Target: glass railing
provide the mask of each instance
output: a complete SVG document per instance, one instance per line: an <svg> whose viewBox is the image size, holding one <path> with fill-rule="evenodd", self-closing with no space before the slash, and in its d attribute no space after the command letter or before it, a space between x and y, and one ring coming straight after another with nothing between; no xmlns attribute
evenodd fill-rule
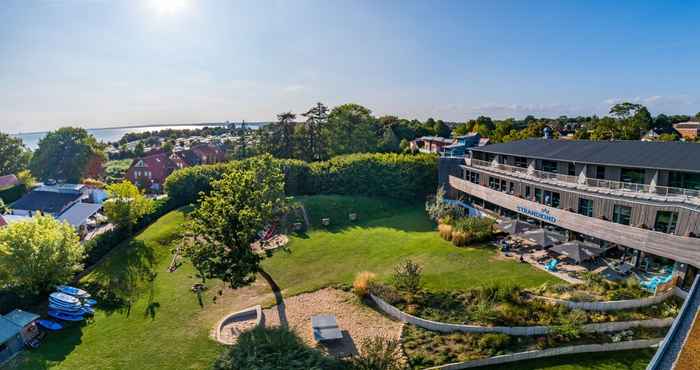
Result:
<svg viewBox="0 0 700 370"><path fill-rule="evenodd" d="M524 176L549 181L555 181L583 185L591 187L627 192L643 194L644 193L671 197L694 198L700 199L700 190L689 189L661 186L652 186L645 184L641 184L601 179L590 178L586 177L581 183L578 176L565 175L539 170L528 170L528 168L514 166L469 158L465 158L465 163L469 166L481 167L505 173Z"/></svg>

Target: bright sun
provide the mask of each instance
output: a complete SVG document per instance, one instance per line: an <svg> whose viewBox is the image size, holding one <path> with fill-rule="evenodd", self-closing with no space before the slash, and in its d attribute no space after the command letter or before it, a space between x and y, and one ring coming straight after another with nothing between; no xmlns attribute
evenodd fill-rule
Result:
<svg viewBox="0 0 700 370"><path fill-rule="evenodd" d="M172 15L180 13L184 11L188 8L190 4L190 0L149 0L150 7L160 15Z"/></svg>

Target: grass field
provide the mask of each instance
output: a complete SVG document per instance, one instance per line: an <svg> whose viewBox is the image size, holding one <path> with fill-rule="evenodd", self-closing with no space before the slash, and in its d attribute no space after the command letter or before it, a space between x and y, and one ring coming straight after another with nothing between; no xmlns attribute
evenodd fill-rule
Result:
<svg viewBox="0 0 700 370"><path fill-rule="evenodd" d="M519 362L497 366L492 366L479 368L483 370L644 370L654 354L654 350L633 350L628 351L597 353L564 356L552 358L529 361Z"/></svg>
<svg viewBox="0 0 700 370"><path fill-rule="evenodd" d="M8 369L208 369L223 348L209 338L210 329L225 314L248 306L272 297L262 278L254 287L233 291L225 291L216 303L211 299L222 286L220 282L208 281L209 290L200 299L188 289L198 281L192 267L186 263L172 273L167 272L173 243L178 238L185 215L185 211L174 211L163 217L132 240L125 242L95 270L83 279L81 283L108 287L108 291L122 300L121 304L99 309L92 322L68 327L64 331L50 335L39 349L27 352L10 365ZM465 288L492 282L513 281L525 286L533 286L557 279L528 265L494 259L495 252L489 247L457 248L440 239L422 210L422 205L409 205L376 199L324 196L300 199L307 203L308 214L315 222L330 215L334 220L332 229L311 231L307 234L292 237L288 252L280 251L262 263L265 269L285 291L285 296L335 283L350 283L358 271L369 270L388 280L395 264L404 258L410 257L423 265L425 288L439 290ZM601 357L586 367L542 367L546 369L637 369L630 367L614 367L613 359ZM358 212L360 219L357 223L347 222L347 210Z"/></svg>
<svg viewBox="0 0 700 370"><path fill-rule="evenodd" d="M193 276L193 269L186 264L172 274L166 271L170 258L170 242L177 237L184 215L180 210L166 215L129 243L125 245L82 281L110 285L121 297L134 301L131 305L108 311L98 310L92 322L81 325L74 325L59 333L50 335L40 348L18 359L11 369L207 369L220 351L220 346L207 337L215 319L202 314L211 300L203 299L204 307L200 306L196 295L188 291L188 287L198 281Z"/></svg>
<svg viewBox="0 0 700 370"><path fill-rule="evenodd" d="M527 287L538 286L546 282L560 282L560 280L527 264L520 264L513 261L497 260L494 248L487 246L468 248L458 248L440 238L420 205L408 206L400 203L381 201L374 199L331 196L317 196L310 198L300 198L305 203L313 225L322 217L329 215L334 226L330 230L316 229L305 235L291 237L289 252L279 250L274 257L264 261L263 266L287 295L316 289L323 286L336 283L350 283L358 272L366 270L376 273L381 279L389 279L396 264L407 257L422 265L425 289L442 290L468 288L493 283L513 282ZM346 221L348 210L358 213L360 221L354 225ZM322 203L331 207L321 207Z"/></svg>

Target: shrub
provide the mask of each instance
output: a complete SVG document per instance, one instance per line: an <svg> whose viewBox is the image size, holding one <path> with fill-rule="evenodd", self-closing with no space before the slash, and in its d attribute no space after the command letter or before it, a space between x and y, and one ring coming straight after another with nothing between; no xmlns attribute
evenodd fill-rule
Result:
<svg viewBox="0 0 700 370"><path fill-rule="evenodd" d="M449 241L453 238L452 226L448 224L439 224L438 227L438 231L440 236L445 240Z"/></svg>
<svg viewBox="0 0 700 370"><path fill-rule="evenodd" d="M376 278L376 274L366 271L358 273L356 277L353 282L353 293L357 295L358 297L363 298L368 295L370 286L375 279Z"/></svg>
<svg viewBox="0 0 700 370"><path fill-rule="evenodd" d="M388 303L394 305L403 301L403 298L400 293L393 287L376 282L371 282L369 288L369 292L374 295L382 299Z"/></svg>
<svg viewBox="0 0 700 370"><path fill-rule="evenodd" d="M478 342L477 346L480 351L486 353L491 356L495 355L506 347L510 341L510 337L508 335L499 333L488 333L483 335L482 335Z"/></svg>
<svg viewBox="0 0 700 370"><path fill-rule="evenodd" d="M197 202L202 193L207 194L211 191L213 181L222 179L223 175L229 172L230 168L233 164L225 163L217 163L219 164L192 166L177 170L167 177L164 186L169 198L173 200L178 207Z"/></svg>
<svg viewBox="0 0 700 370"><path fill-rule="evenodd" d="M351 360L352 370L398 370L403 368L401 362L399 347L399 341L380 337L366 339L362 342L360 354Z"/></svg>
<svg viewBox="0 0 700 370"><path fill-rule="evenodd" d="M397 289L406 291L415 294L420 288L422 268L411 260L407 259L394 267L393 282Z"/></svg>
<svg viewBox="0 0 700 370"><path fill-rule="evenodd" d="M445 192L443 186L440 186L437 191L434 197L426 201L425 208L428 215L432 220L441 223L450 224L455 217L464 217L464 208L448 203L445 199Z"/></svg>
<svg viewBox="0 0 700 370"><path fill-rule="evenodd" d="M456 245L462 246L480 242L486 241L492 238L494 221L488 218L472 217L459 218L454 222L453 229L452 238L454 238L456 233L458 233L459 243L454 243Z"/></svg>
<svg viewBox="0 0 700 370"><path fill-rule="evenodd" d="M275 370L333 370L348 369L347 364L325 355L318 350L308 347L296 334L286 327L279 327L271 328L258 327L243 333L238 339L236 344L222 354L213 366L214 370L256 370L260 369Z"/></svg>

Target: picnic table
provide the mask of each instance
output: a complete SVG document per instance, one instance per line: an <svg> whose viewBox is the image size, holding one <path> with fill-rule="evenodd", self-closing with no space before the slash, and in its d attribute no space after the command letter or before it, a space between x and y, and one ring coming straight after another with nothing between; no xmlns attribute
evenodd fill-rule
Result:
<svg viewBox="0 0 700 370"><path fill-rule="evenodd" d="M330 341L342 339L343 335L337 324L335 316L328 314L324 314L322 315L316 315L311 317L314 339L318 342Z"/></svg>

